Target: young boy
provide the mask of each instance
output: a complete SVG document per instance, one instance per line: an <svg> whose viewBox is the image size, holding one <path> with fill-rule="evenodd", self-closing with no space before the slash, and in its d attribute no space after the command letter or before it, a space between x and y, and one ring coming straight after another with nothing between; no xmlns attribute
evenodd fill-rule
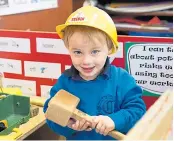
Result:
<svg viewBox="0 0 174 141"><path fill-rule="evenodd" d="M80 102L77 108L93 117L92 125L90 122L83 120L80 121L70 120L67 127L62 127L47 119L47 123L50 128L58 134L65 136L69 140L99 140L112 139L111 137L107 136L108 132L114 130L114 129L125 134L129 131L142 116L145 112L145 105L142 99L142 89L138 86L133 78L123 69L110 65L108 55L116 52L118 46L116 29L114 23L107 13L95 7L89 6L85 6L72 13L64 25L57 26L57 33L63 40L70 54L72 61L72 67L64 72L59 78L57 83L52 88L50 94L51 97L47 100L44 106L44 113L47 109L50 100L61 88L80 98Z"/></svg>

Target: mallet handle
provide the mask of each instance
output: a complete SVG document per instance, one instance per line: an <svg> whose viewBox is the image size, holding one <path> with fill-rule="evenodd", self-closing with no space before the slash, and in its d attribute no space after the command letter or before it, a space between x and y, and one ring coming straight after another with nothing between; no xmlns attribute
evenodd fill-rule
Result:
<svg viewBox="0 0 174 141"><path fill-rule="evenodd" d="M73 113L72 118L76 120L86 119L88 121L92 121L92 117L85 113L77 109L75 109L75 111ZM120 132L119 132L115 130L111 131L107 134L110 136L116 139L121 140L125 138L125 135Z"/></svg>
<svg viewBox="0 0 174 141"><path fill-rule="evenodd" d="M115 130L111 131L107 134L110 136L118 140L123 140L124 139L126 135L125 135L122 133Z"/></svg>

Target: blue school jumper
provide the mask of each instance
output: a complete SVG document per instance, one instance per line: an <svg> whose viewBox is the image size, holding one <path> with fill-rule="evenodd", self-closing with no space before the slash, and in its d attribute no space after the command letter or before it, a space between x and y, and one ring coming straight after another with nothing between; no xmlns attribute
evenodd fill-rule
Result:
<svg viewBox="0 0 174 141"><path fill-rule="evenodd" d="M79 73L74 66L64 72L59 78L56 84L52 88L50 92L50 97L45 103L44 108L44 112L46 112L48 105L48 103L53 96L61 89L63 89L80 98L80 102L77 108L82 111L88 114L93 116L100 115L106 115L110 117L114 121L116 130L126 134L135 124L143 115L145 113L146 109L144 102L142 99L142 90L136 83L133 77L129 74L125 70L109 64L109 58L107 58L103 71L98 76L96 79L89 81L84 80L80 77ZM109 140L113 139L112 137L100 135L100 134L95 132L95 130L89 131L75 131L67 127L62 127L55 123L49 120L46 121L48 125L55 133L60 134L64 136L69 140Z"/></svg>

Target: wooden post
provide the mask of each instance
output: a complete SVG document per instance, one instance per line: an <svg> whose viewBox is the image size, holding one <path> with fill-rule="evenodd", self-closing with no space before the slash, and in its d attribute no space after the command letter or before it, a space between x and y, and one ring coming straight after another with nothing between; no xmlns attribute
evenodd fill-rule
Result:
<svg viewBox="0 0 174 141"><path fill-rule="evenodd" d="M125 140L165 140L167 139L172 125L173 117L173 92L168 91L164 93L159 97L159 98L150 108L138 123L132 128L124 139Z"/></svg>

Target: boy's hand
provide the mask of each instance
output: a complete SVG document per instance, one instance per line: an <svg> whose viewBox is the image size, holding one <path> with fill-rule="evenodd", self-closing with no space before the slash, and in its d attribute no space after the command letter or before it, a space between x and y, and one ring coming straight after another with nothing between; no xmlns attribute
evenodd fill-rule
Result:
<svg viewBox="0 0 174 141"><path fill-rule="evenodd" d="M91 125L91 124L84 119L80 120L81 121L78 120L76 121L72 119L70 119L67 126L72 129L78 131L85 131L83 130L87 131L91 131L92 130Z"/></svg>
<svg viewBox="0 0 174 141"><path fill-rule="evenodd" d="M109 132L115 129L115 125L113 121L110 117L106 116L105 116L99 115L101 116L94 116L92 124L92 128L96 130L96 132L101 134L105 136L108 135Z"/></svg>

